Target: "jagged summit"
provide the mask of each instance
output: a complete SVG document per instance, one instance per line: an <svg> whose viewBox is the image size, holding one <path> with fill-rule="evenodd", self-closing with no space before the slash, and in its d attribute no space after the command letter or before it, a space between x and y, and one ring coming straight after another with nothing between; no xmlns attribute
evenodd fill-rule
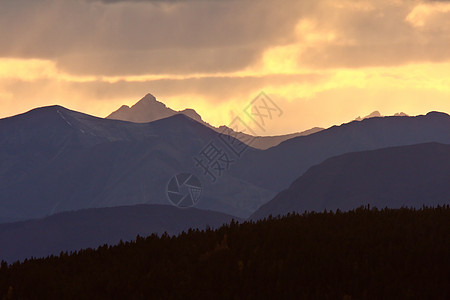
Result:
<svg viewBox="0 0 450 300"><path fill-rule="evenodd" d="M194 109L188 108L180 111L176 111L168 107L162 102L157 100L156 97L149 93L148 92L145 96L132 106L123 105L116 111L107 116L107 119L113 119L139 123L146 123L180 114L184 115L208 127L213 128L210 124L204 122L202 118Z"/></svg>
<svg viewBox="0 0 450 300"><path fill-rule="evenodd" d="M164 118L170 117L177 113L177 112L169 108L163 103L157 100L152 94L148 93L141 99L137 103L130 107L126 105L121 106L119 109L107 116L107 119L112 119L128 121L138 123L145 123L150 122Z"/></svg>
<svg viewBox="0 0 450 300"><path fill-rule="evenodd" d="M121 106L118 110L110 114L106 119L112 119L138 123L143 123L152 122L161 119L167 118L178 114L186 116L193 120L197 121L203 125L220 133L230 129L225 126L215 127L204 121L200 115L193 108L187 108L180 111L176 111L168 107L163 103L157 100L156 97L149 93L148 93L135 104L130 107L126 105ZM260 149L266 149L275 146L288 139L299 136L308 135L323 130L323 128L316 127L309 130L278 136L261 136L254 139L250 135L243 133L239 134L237 138L245 143L250 140L253 140L251 146Z"/></svg>
<svg viewBox="0 0 450 300"><path fill-rule="evenodd" d="M181 111L176 111L168 107L162 102L157 100L156 97L149 93L148 92L145 96L136 103L130 107L126 105L122 105L119 109L107 116L107 119L113 119L133 122L138 123L146 123L173 116L177 114L182 114L187 116L209 127L211 126L203 121L201 117L194 109L188 108Z"/></svg>
<svg viewBox="0 0 450 300"><path fill-rule="evenodd" d="M182 114L187 116L201 123L205 123L203 124L210 126L209 124L203 121L201 116L193 109L187 108L189 109L185 109L179 112L179 114Z"/></svg>
<svg viewBox="0 0 450 300"><path fill-rule="evenodd" d="M355 118L355 121L361 121L365 119L377 117L382 117L381 113L379 111L375 111L370 114L364 117L357 116L359 117Z"/></svg>
<svg viewBox="0 0 450 300"><path fill-rule="evenodd" d="M367 119L379 117L387 117L383 115L378 111L374 111L368 115L364 117L362 117L358 116L358 117L353 120L355 121L361 121ZM406 117L410 116L403 112L398 112L400 113L396 113L392 116L401 117Z"/></svg>
<svg viewBox="0 0 450 300"><path fill-rule="evenodd" d="M151 106L151 107L156 106L160 106L165 107L167 106L163 103L157 100L152 94L148 93L146 95L135 104L131 107Z"/></svg>
<svg viewBox="0 0 450 300"><path fill-rule="evenodd" d="M150 93L148 93L140 100L150 100L157 101L155 96Z"/></svg>

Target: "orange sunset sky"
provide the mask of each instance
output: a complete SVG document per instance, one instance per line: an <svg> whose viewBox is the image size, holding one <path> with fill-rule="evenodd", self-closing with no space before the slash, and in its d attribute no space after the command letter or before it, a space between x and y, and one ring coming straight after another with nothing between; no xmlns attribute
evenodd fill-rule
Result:
<svg viewBox="0 0 450 300"><path fill-rule="evenodd" d="M265 91L285 113L269 125L265 134L279 134L303 130L316 126L325 127L342 123L378 110L384 115L404 112L410 115L424 114L433 110L450 113L450 1L350 0L285 0L269 1L247 0L137 0L133 1L109 0L19 0L0 2L0 118L24 112L36 107L55 104L104 118L123 104L131 105L150 92L172 109L194 108L208 122L214 125L228 124L260 91Z"/></svg>

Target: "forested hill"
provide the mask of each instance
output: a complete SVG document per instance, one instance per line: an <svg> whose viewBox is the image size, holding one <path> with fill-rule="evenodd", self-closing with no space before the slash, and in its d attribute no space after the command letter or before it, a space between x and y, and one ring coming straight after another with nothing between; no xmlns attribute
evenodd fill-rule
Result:
<svg viewBox="0 0 450 300"><path fill-rule="evenodd" d="M154 235L144 238L140 237L134 242L85 250L70 254L62 253L57 257L30 260L10 265L2 263L0 271L0 299L276 299L450 299L450 206L436 208L383 210L363 208L344 213L338 212L309 213L240 224L232 223L215 230L197 231L191 230L175 237Z"/></svg>

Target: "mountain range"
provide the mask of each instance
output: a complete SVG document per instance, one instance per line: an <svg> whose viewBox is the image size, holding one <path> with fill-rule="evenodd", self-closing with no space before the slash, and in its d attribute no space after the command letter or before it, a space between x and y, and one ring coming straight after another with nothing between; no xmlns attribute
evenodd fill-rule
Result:
<svg viewBox="0 0 450 300"><path fill-rule="evenodd" d="M299 136L303 136L318 132L325 128L316 127L300 132L276 136L252 136L243 132L238 133L226 126L215 127L202 120L202 117L193 109L188 108L181 111L176 111L168 107L163 103L159 101L151 94L147 94L135 104L131 107L124 105L106 117L108 119L112 119L140 123L146 123L173 116L177 114L183 114L212 129L219 133L231 132L234 137L245 143L251 140L251 147L264 150L277 145L286 140Z"/></svg>
<svg viewBox="0 0 450 300"><path fill-rule="evenodd" d="M218 127L215 127L204 121L200 115L193 109L189 108L180 111L176 111L166 106L163 102L159 101L152 94L148 93L136 103L130 107L127 105L123 105L105 118L139 123L144 123L151 122L179 114L183 114L220 133L231 131L233 136L246 143L251 140L251 145L253 148L265 150L279 144L284 141L291 139L298 136L306 136L323 130L324 128L318 127L314 127L305 131L288 134L275 136L253 136L243 133L237 133L229 127L223 125ZM375 111L370 114L361 118L359 115L354 121L360 121L366 119L378 117L384 117L379 111ZM393 114L395 116L409 116L401 111L400 113Z"/></svg>
<svg viewBox="0 0 450 300"><path fill-rule="evenodd" d="M17 259L31 256L43 256L65 250L72 250L132 239L138 234L144 235L165 232L175 234L185 229L219 225L235 217L257 219L290 212L319 211L326 209L348 210L363 205L395 207L448 204L450 200L449 179L450 116L444 113L435 112L413 117L406 116L378 117L379 113L370 117L300 136L262 137L265 146L269 140L273 145L264 150L255 148L222 134L224 127L214 128L205 122L192 110L176 112L159 103L153 96L148 95L131 108L122 110L121 114L134 114L136 105L146 118L148 110L155 112L158 119L151 122L133 122L95 117L57 106L38 108L23 114L0 120L0 258ZM170 206L167 191L171 178L180 173L190 173L199 178L201 196L196 208L182 209ZM215 170L212 164L202 170L198 158L207 159L213 145L217 147L218 157L230 159L214 182L207 174ZM244 150L238 155L230 150L230 145L239 146ZM167 118L159 118L168 111Z"/></svg>
<svg viewBox="0 0 450 300"><path fill-rule="evenodd" d="M98 118L69 110L59 106L52 106L33 110L24 114L0 120L0 223L42 217L59 212L86 208L118 206L140 204L169 204L166 194L166 186L171 177L181 172L196 173L202 176L193 159L209 142L217 138L217 133L209 128L183 115L178 115L149 123L134 123ZM219 182L213 183L206 178L202 178L203 188L202 201L198 204L199 208L220 211L245 218L274 195L272 191L246 183L225 171Z"/></svg>
<svg viewBox="0 0 450 300"><path fill-rule="evenodd" d="M378 111L373 111L373 112L366 116L361 118L359 115L356 119L355 117L355 121L359 121L370 118L379 117L385 117ZM408 116L408 115L402 112L398 113L395 113L394 116Z"/></svg>
<svg viewBox="0 0 450 300"><path fill-rule="evenodd" d="M333 156L351 152L380 149L381 148L432 142L450 144L450 115L443 113L431 112L426 115L411 117L400 116L396 117L371 118L360 121L355 121L338 126L334 126L311 135L291 139L264 151L253 152L244 159L231 171L233 175L247 182L255 184L277 192L285 189L309 168Z"/></svg>
<svg viewBox="0 0 450 300"><path fill-rule="evenodd" d="M44 217L60 212L90 208L109 207L140 204L167 204L166 187L169 180L175 175L182 172L196 174L202 182L203 190L198 208L217 211L244 218L249 216L278 193L286 188L309 168L333 156L351 152L430 142L450 144L450 118L447 114L434 112L424 116L372 118L332 127L313 134L293 138L266 150L259 150L248 146L241 157L233 157L229 167L216 182L212 182L194 160L206 146L213 142L226 149L216 131L182 114L148 123L136 123L98 118L66 109L60 106L52 106L33 110L24 114L0 120L0 222L10 222Z"/></svg>
<svg viewBox="0 0 450 300"><path fill-rule="evenodd" d="M306 211L340 210L345 211L365 205L381 208L387 207L391 208L410 207L420 208L424 205L434 207L438 205L450 204L450 144L426 143L407 146L396 147L367 151L348 153L330 158L319 164L310 168L301 176L292 183L289 188L278 194L275 198L264 205L252 215L252 219L259 219L264 217L282 215L292 212L302 213Z"/></svg>

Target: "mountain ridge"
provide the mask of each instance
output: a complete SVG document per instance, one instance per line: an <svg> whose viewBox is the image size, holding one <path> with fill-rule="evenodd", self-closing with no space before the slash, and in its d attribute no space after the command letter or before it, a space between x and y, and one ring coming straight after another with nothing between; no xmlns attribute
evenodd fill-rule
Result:
<svg viewBox="0 0 450 300"><path fill-rule="evenodd" d="M349 152L428 142L450 143L450 117L444 113L432 112L424 116L373 118L332 127L307 136L293 138L266 150L260 150L248 147L241 157L232 157L233 161L230 167L215 184L211 181L193 160L213 140L226 149L217 132L182 114L149 123L136 123L98 118L55 106L30 111L25 114L0 120L0 222L29 219L69 210L85 208L143 204L168 204L165 189L167 182L175 175L181 172L196 174L202 181L205 189L197 208L215 210L242 217L247 217L285 188L310 167L319 163L330 157Z"/></svg>
<svg viewBox="0 0 450 300"><path fill-rule="evenodd" d="M136 123L98 118L65 109L58 106L52 106L34 110L18 116L0 120L0 222L20 220L44 216L63 211L85 208L140 204L144 203L157 204L168 204L164 189L170 178L180 172L188 172L202 176L196 167L193 159L209 142L218 137L216 132L184 115L178 115L148 123ZM222 211L242 217L247 216L266 199L261 194L273 193L261 187L245 184L227 172L220 182L214 186L203 178L205 190L198 208ZM240 194L245 195L246 200L240 203L234 198ZM246 151L253 151L251 147Z"/></svg>
<svg viewBox="0 0 450 300"><path fill-rule="evenodd" d="M234 175L250 183L257 183L273 190L280 191L288 187L297 177L305 172L308 168L321 162L330 157L350 152L372 150L382 148L431 142L450 144L450 115L440 112L430 112L425 115L411 117L395 116L380 118L371 118L360 121L354 121L338 126L334 126L311 135L292 138L262 152L256 152L250 157L242 161L238 168L233 169ZM273 176L273 170L278 170L278 176Z"/></svg>
<svg viewBox="0 0 450 300"><path fill-rule="evenodd" d="M0 259L11 263L17 260L33 257L45 257L49 255L57 255L62 251L77 251L84 248L95 248L105 244L113 245L119 243L133 240L138 236L147 236L155 233L159 235L166 233L170 235L175 235L190 229L216 228L234 219L238 222L239 218L219 212L203 210L193 208L187 209L181 209L168 205L157 205L142 205L84 209L76 211L64 212L43 218L11 223L0 224Z"/></svg>
<svg viewBox="0 0 450 300"><path fill-rule="evenodd" d="M329 158L323 162L310 168L287 188L261 207L252 215L251 219L259 219L271 215L275 216L293 212L333 210L339 209L343 211L350 210L367 204L381 208L387 207L391 208L432 206L450 204L450 151L450 145L438 143L426 143L406 146L392 147L373 150L347 153Z"/></svg>
<svg viewBox="0 0 450 300"><path fill-rule="evenodd" d="M166 106L163 102L159 101L151 94L147 93L143 98L130 107L127 105L123 105L117 110L108 115L105 119L113 119L127 121L137 123L146 123L169 117L178 114L183 114L205 125L212 126L205 122L204 122L199 114L193 109L185 109L180 111L176 111Z"/></svg>
<svg viewBox="0 0 450 300"><path fill-rule="evenodd" d="M211 125L203 120L201 116L192 108L187 108L180 111L176 111L166 106L163 102L159 101L152 94L148 93L140 100L130 107L126 105L122 105L119 109L107 116L106 119L114 119L138 123L143 123L152 122L164 118L178 114L183 114L212 129L219 133L230 133L242 142L247 143L247 141L251 140L250 146L259 149L264 150L277 145L281 142L294 137L308 135L322 130L325 128L316 127L300 132L293 133L274 136L254 136L243 133L238 133L224 125L217 127Z"/></svg>

